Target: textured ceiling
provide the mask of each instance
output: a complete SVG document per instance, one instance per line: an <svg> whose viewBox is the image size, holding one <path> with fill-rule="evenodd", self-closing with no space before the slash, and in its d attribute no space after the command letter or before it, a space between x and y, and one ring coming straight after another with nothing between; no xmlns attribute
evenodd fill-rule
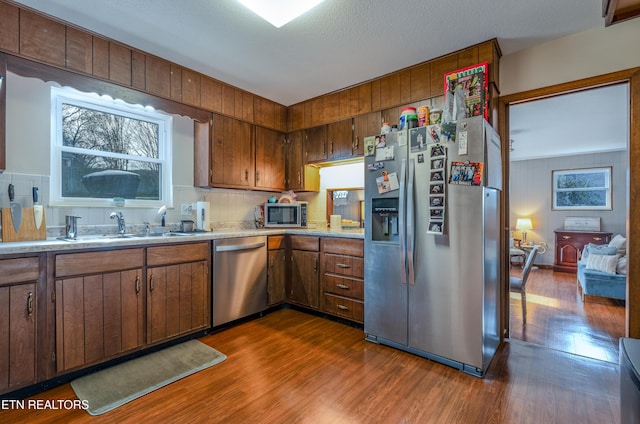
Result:
<svg viewBox="0 0 640 424"><path fill-rule="evenodd" d="M486 0L482 2L471 0L328 0L278 30L234 0L18 0L19 3L107 37L161 57L287 106L323 94L333 91L494 38L498 39L502 52L506 54L559 37L604 25L601 0Z"/></svg>

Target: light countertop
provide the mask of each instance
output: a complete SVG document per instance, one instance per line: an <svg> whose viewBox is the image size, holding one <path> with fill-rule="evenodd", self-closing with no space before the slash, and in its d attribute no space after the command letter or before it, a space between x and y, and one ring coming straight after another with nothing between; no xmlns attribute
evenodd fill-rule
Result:
<svg viewBox="0 0 640 424"><path fill-rule="evenodd" d="M80 236L75 240L63 240L56 238L51 238L44 240L0 243L0 255L10 255L83 249L140 247L157 244L176 243L187 243L237 237L282 235L287 234L326 237L338 237L364 239L364 229L342 230L335 230L314 228L302 229L288 229L249 229L219 230L207 232L197 232L188 235L172 236L148 236L144 237L130 236L121 238L113 236L93 235Z"/></svg>

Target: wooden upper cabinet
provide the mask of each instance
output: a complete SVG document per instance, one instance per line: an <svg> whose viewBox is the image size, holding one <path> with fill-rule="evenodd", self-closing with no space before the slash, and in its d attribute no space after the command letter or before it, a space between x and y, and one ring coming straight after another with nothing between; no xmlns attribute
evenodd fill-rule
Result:
<svg viewBox="0 0 640 424"><path fill-rule="evenodd" d="M439 96L444 94L444 74L458 69L458 60L457 55L453 55L445 56L436 60L431 63L431 97Z"/></svg>
<svg viewBox="0 0 640 424"><path fill-rule="evenodd" d="M94 36L93 39L93 68L92 66L93 75L101 78L108 79L109 77L109 43L107 40Z"/></svg>
<svg viewBox="0 0 640 424"><path fill-rule="evenodd" d="M325 125L309 128L305 130L304 146L305 158L305 163L321 161L326 160L327 156L326 148L327 140L327 126Z"/></svg>
<svg viewBox="0 0 640 424"><path fill-rule="evenodd" d="M136 51L132 51L132 87L146 92L146 74L145 76L146 68L146 55L140 52Z"/></svg>
<svg viewBox="0 0 640 424"><path fill-rule="evenodd" d="M255 122L254 115L254 95L250 93L243 90L242 95L243 102L242 103L242 120L248 122Z"/></svg>
<svg viewBox="0 0 640 424"><path fill-rule="evenodd" d="M93 37L87 33L71 27L66 27L66 67L72 70L82 72L88 74L92 74L93 60Z"/></svg>
<svg viewBox="0 0 640 424"><path fill-rule="evenodd" d="M324 101L323 97L318 97L311 100L310 105L310 122L312 126L316 126L328 122L324 118Z"/></svg>
<svg viewBox="0 0 640 424"><path fill-rule="evenodd" d="M171 63L170 67L171 69L170 73L171 75L170 98L173 100L182 101L182 68L178 65Z"/></svg>
<svg viewBox="0 0 640 424"><path fill-rule="evenodd" d="M400 103L405 104L411 102L411 89L412 91L411 82L411 73L409 69L404 70L399 72L400 86Z"/></svg>
<svg viewBox="0 0 640 424"><path fill-rule="evenodd" d="M365 83L357 86L357 108L356 113L357 115L365 113L372 111L372 83Z"/></svg>
<svg viewBox="0 0 640 424"><path fill-rule="evenodd" d="M229 85L223 84L222 87L222 113L228 116L235 117L235 98L236 100L235 92L235 88Z"/></svg>
<svg viewBox="0 0 640 424"><path fill-rule="evenodd" d="M380 107L383 109L399 105L401 102L400 77L400 73L396 72L380 79Z"/></svg>
<svg viewBox="0 0 640 424"><path fill-rule="evenodd" d="M231 118L214 114L213 119L210 166L210 185L218 187L239 188L252 188L254 179L254 160L252 146L253 126L248 123Z"/></svg>
<svg viewBox="0 0 640 424"><path fill-rule="evenodd" d="M20 45L19 34L20 23L19 20L19 8L15 6L2 2L0 2L0 49L15 53L19 53L19 43Z"/></svg>
<svg viewBox="0 0 640 424"><path fill-rule="evenodd" d="M235 88L234 89L234 111L233 116L238 119L242 120L246 120L244 119L243 106L243 91L239 89ZM253 122L252 118L249 122Z"/></svg>
<svg viewBox="0 0 640 424"><path fill-rule="evenodd" d="M380 78L371 82L371 108L370 110L374 111L381 110L381 96L380 85L381 87Z"/></svg>
<svg viewBox="0 0 640 424"><path fill-rule="evenodd" d="M65 66L65 38L66 33L64 24L59 23L23 9L20 12L20 53L25 56L33 58L44 63L55 65L61 67Z"/></svg>
<svg viewBox="0 0 640 424"><path fill-rule="evenodd" d="M264 127L274 128L276 119L275 116L275 107L274 103L267 100L258 96L254 96L254 121L257 125L266 126Z"/></svg>
<svg viewBox="0 0 640 424"><path fill-rule="evenodd" d="M430 76L431 66L430 62L416 66L410 69L411 101L413 102L429 98L431 95L431 74Z"/></svg>
<svg viewBox="0 0 640 424"><path fill-rule="evenodd" d="M347 158L352 156L353 138L352 123L352 119L351 118L328 124L327 129L327 149L328 147L327 159L332 160Z"/></svg>
<svg viewBox="0 0 640 424"><path fill-rule="evenodd" d="M150 93L166 98L170 97L171 77L171 67L170 62L153 56L146 56L145 76L146 84L146 90Z"/></svg>
<svg viewBox="0 0 640 424"><path fill-rule="evenodd" d="M201 106L210 111L221 113L222 111L222 84L212 78L206 77L201 77Z"/></svg>
<svg viewBox="0 0 640 424"><path fill-rule="evenodd" d="M474 46L476 47L471 47L463 50L458 53L458 61L456 69L460 69L478 64L479 62L479 46Z"/></svg>
<svg viewBox="0 0 640 424"><path fill-rule="evenodd" d="M110 80L130 87L131 83L132 61L131 50L121 45L111 42L109 44L109 78Z"/></svg>
<svg viewBox="0 0 640 424"><path fill-rule="evenodd" d="M284 191L285 187L285 137L284 133L261 127L256 127L255 132L255 188L267 190Z"/></svg>
<svg viewBox="0 0 640 424"><path fill-rule="evenodd" d="M339 119L344 119L349 118L357 114L357 90L351 89L346 89L339 92Z"/></svg>
<svg viewBox="0 0 640 424"><path fill-rule="evenodd" d="M199 107L201 103L201 78L200 74L189 69L183 68L181 76L182 96L182 100L184 103Z"/></svg>
<svg viewBox="0 0 640 424"><path fill-rule="evenodd" d="M304 126L304 103L299 103L288 108L288 122L287 131L294 131L302 129Z"/></svg>
<svg viewBox="0 0 640 424"><path fill-rule="evenodd" d="M484 43L478 46L478 63L487 62L488 66L489 82L492 82L496 84L499 82L499 61L501 54L498 47L497 43L493 40Z"/></svg>
<svg viewBox="0 0 640 424"><path fill-rule="evenodd" d="M370 136L376 135L380 133L381 125L380 112L372 112L367 114L358 116L354 118L353 152L353 156L360 156L364 154L364 138Z"/></svg>
<svg viewBox="0 0 640 424"><path fill-rule="evenodd" d="M336 92L323 96L322 102L323 118L323 122L333 122L340 119L340 96L339 92Z"/></svg>

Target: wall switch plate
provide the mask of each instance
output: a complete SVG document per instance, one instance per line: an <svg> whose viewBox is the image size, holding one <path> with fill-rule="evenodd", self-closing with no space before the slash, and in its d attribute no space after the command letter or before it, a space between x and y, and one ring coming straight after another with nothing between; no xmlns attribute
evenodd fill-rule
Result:
<svg viewBox="0 0 640 424"><path fill-rule="evenodd" d="M192 216L193 214L193 205L191 204L181 204L181 216Z"/></svg>

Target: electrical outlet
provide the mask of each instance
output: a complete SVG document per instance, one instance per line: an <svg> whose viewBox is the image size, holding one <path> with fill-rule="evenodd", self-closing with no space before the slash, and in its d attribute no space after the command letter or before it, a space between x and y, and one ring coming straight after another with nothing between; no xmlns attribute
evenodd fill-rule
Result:
<svg viewBox="0 0 640 424"><path fill-rule="evenodd" d="M191 204L181 204L181 216L192 216L193 214L193 205Z"/></svg>

